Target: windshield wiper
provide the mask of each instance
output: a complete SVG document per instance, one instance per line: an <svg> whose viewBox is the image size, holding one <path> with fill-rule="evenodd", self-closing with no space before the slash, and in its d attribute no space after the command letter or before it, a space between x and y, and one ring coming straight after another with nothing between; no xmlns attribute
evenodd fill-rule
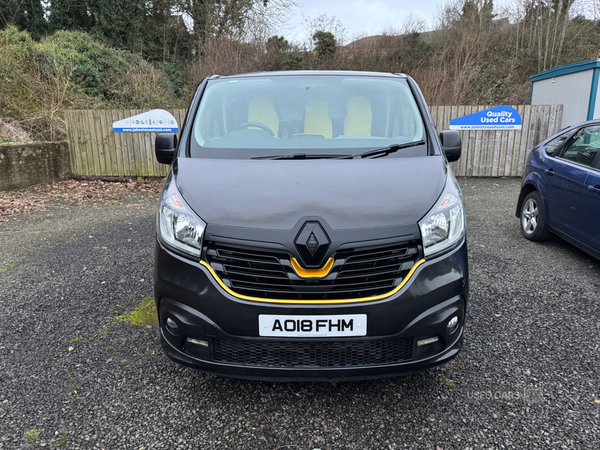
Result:
<svg viewBox="0 0 600 450"><path fill-rule="evenodd" d="M335 159L340 158L340 155L334 154L313 154L298 153L294 154L290 154L270 156L259 156L250 158L250 159L265 160L279 160L310 159ZM349 158L351 155L343 155L342 158Z"/></svg>
<svg viewBox="0 0 600 450"><path fill-rule="evenodd" d="M421 140L402 144L395 144L385 147L364 152L359 154L351 155L327 154L311 154L301 153L267 156L259 156L253 157L250 159L263 160L286 160L309 159L352 159L357 158L380 157L385 156L391 153L407 148L425 144L425 140Z"/></svg>
<svg viewBox="0 0 600 450"><path fill-rule="evenodd" d="M371 150L358 154L347 156L341 156L336 159L352 159L357 158L380 157L385 156L391 153L407 148L426 144L425 140L424 140L400 144L393 144L389 146L377 149Z"/></svg>

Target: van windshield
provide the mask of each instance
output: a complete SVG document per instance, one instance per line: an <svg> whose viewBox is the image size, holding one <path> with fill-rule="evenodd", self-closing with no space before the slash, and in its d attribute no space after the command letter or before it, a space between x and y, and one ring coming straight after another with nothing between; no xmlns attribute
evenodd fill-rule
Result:
<svg viewBox="0 0 600 450"><path fill-rule="evenodd" d="M312 157L331 157L347 155L398 144L421 143L394 153L394 156L423 156L427 154L423 121L412 93L405 79L349 75L267 75L261 76L216 79L209 81L201 100L194 122L189 156L212 158L250 158L305 154Z"/></svg>

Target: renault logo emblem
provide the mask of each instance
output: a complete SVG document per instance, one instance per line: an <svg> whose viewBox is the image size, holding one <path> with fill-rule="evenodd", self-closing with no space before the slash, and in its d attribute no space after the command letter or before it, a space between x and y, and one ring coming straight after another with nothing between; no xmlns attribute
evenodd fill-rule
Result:
<svg viewBox="0 0 600 450"><path fill-rule="evenodd" d="M330 246L330 240L320 224L317 222L306 222L300 231L295 241L295 246L302 261L306 267L320 267L327 252Z"/></svg>

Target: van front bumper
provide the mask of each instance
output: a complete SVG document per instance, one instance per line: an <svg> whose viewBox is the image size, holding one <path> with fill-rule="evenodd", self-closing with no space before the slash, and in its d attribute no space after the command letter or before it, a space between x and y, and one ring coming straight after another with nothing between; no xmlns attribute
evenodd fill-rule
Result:
<svg viewBox="0 0 600 450"><path fill-rule="evenodd" d="M468 270L466 241L449 253L421 264L398 292L382 300L342 304L274 304L240 299L226 292L203 265L172 253L156 242L155 295L160 327L161 344L166 354L175 361L209 373L236 378L287 381L325 380L329 381L367 379L412 373L445 363L455 357L462 346L463 328L468 299ZM309 315L330 316L352 314L367 314L368 336L340 338L276 338L259 336L258 318L260 314L281 315ZM456 315L459 325L449 331L447 324Z"/></svg>

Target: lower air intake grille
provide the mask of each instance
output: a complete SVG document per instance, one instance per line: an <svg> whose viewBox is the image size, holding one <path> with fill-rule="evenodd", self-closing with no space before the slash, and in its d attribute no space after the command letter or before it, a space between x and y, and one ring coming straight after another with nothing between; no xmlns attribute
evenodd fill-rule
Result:
<svg viewBox="0 0 600 450"><path fill-rule="evenodd" d="M219 362L260 367L358 367L399 363L412 360L413 338L402 338L386 340L322 342L259 341L251 341L215 338L212 340L214 361Z"/></svg>

